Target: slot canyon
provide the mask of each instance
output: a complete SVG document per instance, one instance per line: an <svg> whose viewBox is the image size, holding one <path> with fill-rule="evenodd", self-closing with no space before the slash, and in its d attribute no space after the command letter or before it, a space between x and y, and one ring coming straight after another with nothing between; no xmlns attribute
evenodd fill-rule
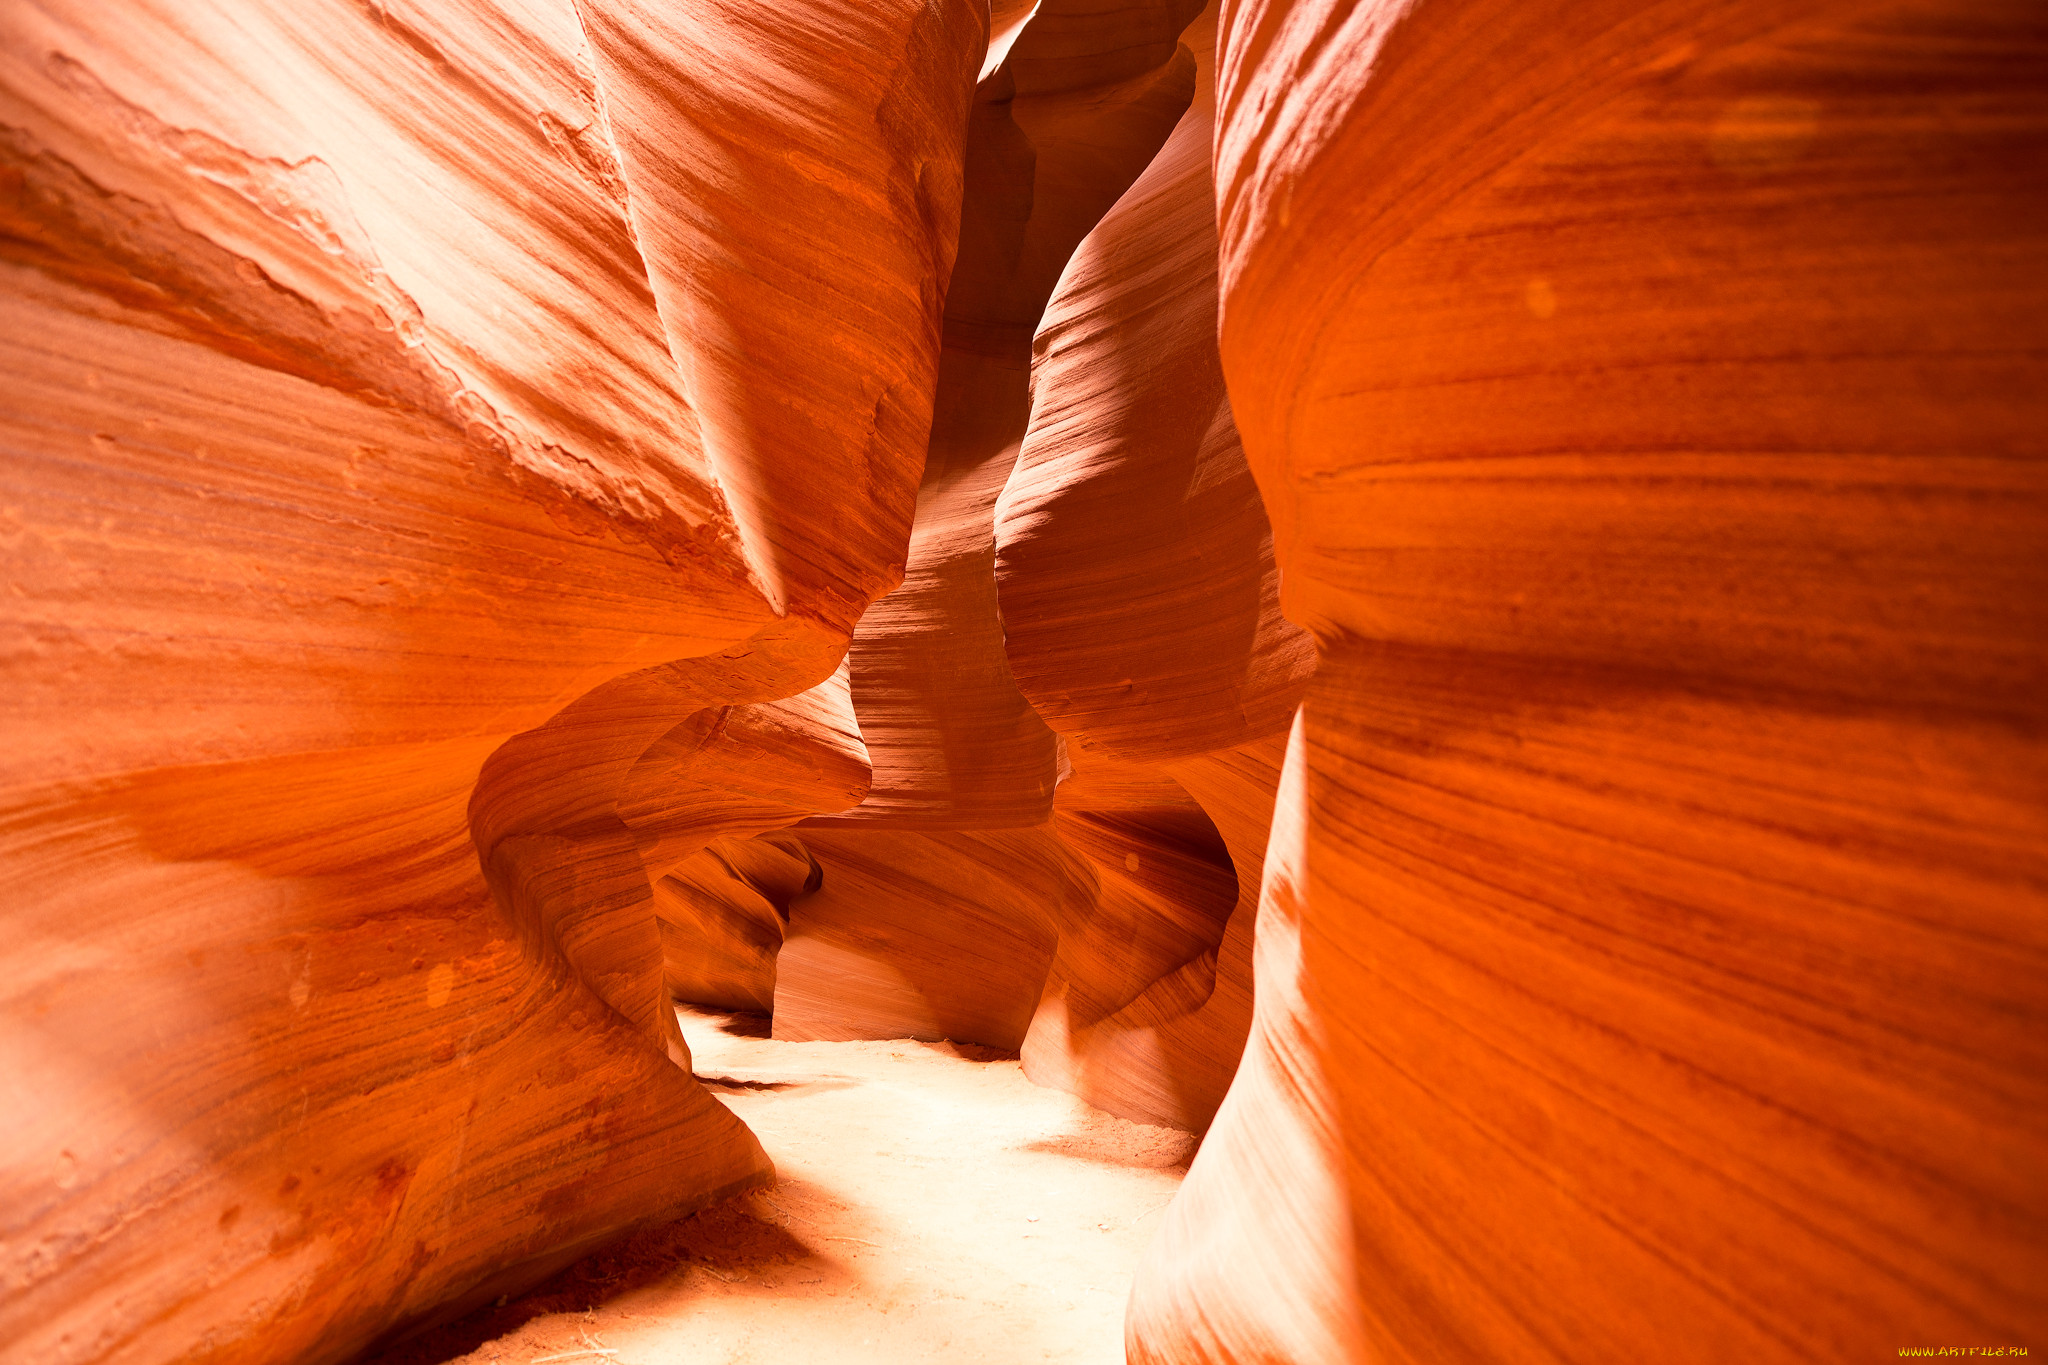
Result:
<svg viewBox="0 0 2048 1365"><path fill-rule="evenodd" d="M2048 10L2037 0L307 0L303 0L0 0L0 441L4 744L0 746L0 1362L33 1365L1049 1361L1143 1365L1836 1362L2048 1350Z"/></svg>

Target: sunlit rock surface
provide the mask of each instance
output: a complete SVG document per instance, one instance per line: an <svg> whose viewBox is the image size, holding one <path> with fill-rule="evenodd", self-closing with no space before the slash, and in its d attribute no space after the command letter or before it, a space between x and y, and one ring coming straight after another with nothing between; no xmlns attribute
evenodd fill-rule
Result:
<svg viewBox="0 0 2048 1365"><path fill-rule="evenodd" d="M1057 943L1056 908L1090 903L1073 856L1044 828L979 832L949 832L805 830L803 841L821 865L823 889L793 904L774 997L773 1036L799 1041L892 1037L949 1038L1015 1050L1024 1040Z"/></svg>
<svg viewBox="0 0 2048 1365"><path fill-rule="evenodd" d="M1255 1022L1248 1056L1135 1291L1129 1352L1135 1362L1893 1358L1902 1345L2035 1340L2048 1322L2044 1101L2048 662L2041 360L2048 333L2048 56L2036 13L2022 5L1452 4L1237 4L1224 27L1218 126L1224 370L1245 449L1273 520L1285 611L1315 634L1321 659L1288 754L1259 914Z"/></svg>
<svg viewBox="0 0 2048 1365"><path fill-rule="evenodd" d="M1078 248L1036 334L1031 423L997 514L998 578L1008 660L1020 688L1062 738L1070 770L1056 797L1060 836L1087 861L1100 888L1096 906L1062 930L1061 950L1024 1058L1028 1074L1138 1121L1205 1129L1233 1075L1250 1018L1250 941L1280 742L1315 662L1309 637L1280 616L1270 532L1235 430L1216 345L1215 216L1209 157L1214 117L1214 9L1186 33L1198 69L1193 102L1148 168Z"/></svg>
<svg viewBox="0 0 2048 1365"><path fill-rule="evenodd" d="M801 840L784 832L748 839L721 837L678 864L654 883L653 896L664 952L664 983L671 999L736 1011L767 1013L774 1008L778 958L786 936L791 902L822 887L823 870Z"/></svg>
<svg viewBox="0 0 2048 1365"><path fill-rule="evenodd" d="M1020 1052L1026 1074L1126 1118L1205 1134L1131 1300L1128 1354L1143 1365L1566 1360L1855 1360L1915 1344L2031 1343L2048 1329L2048 553L2048 38L2019 0L1514 4L1501 0L803 0L776 8L725 0L22 0L0 13L0 545L5 545L0 1036L0 1341L9 1362L334 1361L771 1175L754 1136L695 1083L671 1001L766 1013L776 1039L948 1038Z"/></svg>
<svg viewBox="0 0 2048 1365"><path fill-rule="evenodd" d="M1197 6L1091 6L1048 0L1014 22L1000 15L968 133L961 253L948 290L936 414L905 584L862 619L849 658L854 709L875 770L868 798L849 812L809 819L799 831L824 871L824 892L794 904L776 997L775 1036L797 1039L944 1035L1024 1051L1028 1073L1131 1119L1203 1128L1233 1073L1249 1016L1248 927L1264 833L1241 827L1234 853L1200 805L1156 762L1192 758L1283 730L1312 661L1305 635L1278 618L1264 515L1230 426L1216 349L1207 23L1180 42ZM1112 693L1109 711L1177 738L1084 752L1092 734L1056 698L1082 688ZM1191 647L1211 653L1204 676L1167 684ZM1180 599L1130 606L1151 581L1171 581ZM1232 919L1242 919L1222 987L1216 963ZM1164 316L1150 333L1119 325L1150 309ZM1137 279L1117 264L1150 251L1155 258ZM1151 387L1151 365L1175 372L1167 389ZM1089 775L1113 766L1132 781Z"/></svg>
<svg viewBox="0 0 2048 1365"><path fill-rule="evenodd" d="M780 6L769 44L754 6L613 4L50 3L0 15L0 138L4 138L6 679L4 1068L13 1089L0 1128L0 1340L10 1361L339 1360L406 1322L501 1292L644 1220L674 1215L769 1174L757 1142L680 1067L649 878L712 842L858 802L869 779L840 662L855 620L900 578L937 373L940 299L955 248L966 117L987 23L972 3Z"/></svg>

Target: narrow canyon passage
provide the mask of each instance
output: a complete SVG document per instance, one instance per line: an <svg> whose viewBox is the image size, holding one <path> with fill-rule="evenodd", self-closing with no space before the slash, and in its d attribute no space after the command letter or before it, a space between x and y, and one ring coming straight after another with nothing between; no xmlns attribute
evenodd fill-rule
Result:
<svg viewBox="0 0 2048 1365"><path fill-rule="evenodd" d="M955 1361L989 1365L1104 1365L1123 1360L1122 1317L1134 1270L1197 1145L1192 1134L1122 1120L1025 1079L1017 1061L987 1048L915 1041L793 1042L767 1040L761 1016L723 1016L684 1009L681 1022L701 1080L759 1135L777 1170L777 1183L611 1249L525 1294L364 1361L362 1365L528 1365L548 1358L628 1365L779 1365L822 1361L858 1365Z"/></svg>
<svg viewBox="0 0 2048 1365"><path fill-rule="evenodd" d="M1860 1365L1920 1348L2048 1349L2048 5L2012 0L0 0L0 1365L636 1365L1070 1361L1090 1365Z"/></svg>

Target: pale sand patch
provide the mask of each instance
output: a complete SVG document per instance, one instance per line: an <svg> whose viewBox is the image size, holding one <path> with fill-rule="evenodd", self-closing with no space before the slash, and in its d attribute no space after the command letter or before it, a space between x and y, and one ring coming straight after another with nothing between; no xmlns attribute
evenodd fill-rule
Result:
<svg viewBox="0 0 2048 1365"><path fill-rule="evenodd" d="M680 1011L699 1077L758 1134L779 1171L778 1184L591 1258L524 1297L385 1354L384 1362L529 1365L557 1356L564 1365L805 1365L809 1362L886 1365L909 1361L1040 1362L1105 1365L1123 1361L1122 1318L1133 1270L1196 1146L1192 1135L1120 1120L1025 1079L1018 1062L970 1047L915 1042L789 1043L742 1035L754 1021Z"/></svg>

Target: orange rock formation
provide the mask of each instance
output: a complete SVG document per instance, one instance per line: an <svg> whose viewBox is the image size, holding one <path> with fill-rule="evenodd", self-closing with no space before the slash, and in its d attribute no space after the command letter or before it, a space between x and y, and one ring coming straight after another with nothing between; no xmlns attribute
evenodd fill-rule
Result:
<svg viewBox="0 0 2048 1365"><path fill-rule="evenodd" d="M859 800L867 767L836 670L856 619L899 580L937 375L940 295L955 249L968 101L987 21L971 2L782 6L768 42L755 6L534 3L367 7L335 0L141 4L30 0L0 15L0 132L6 143L7 706L5 1067L14 1087L0 1150L0 1340L17 1360L342 1360L392 1328L501 1292L650 1217L672 1216L768 1174L758 1143L679 1068L649 878L713 841Z"/></svg>
<svg viewBox="0 0 2048 1365"><path fill-rule="evenodd" d="M1702 4L1254 3L1232 5L1223 37L1217 147L1224 372L1273 527L1287 615L1315 633L1320 665L1291 739L1259 913L1256 1025L1247 1058L1139 1283L1128 1327L1133 1361L1859 1360L1926 1343L2028 1343L2048 1328L2048 1057L2048 899L2048 570L2041 365L2048 338L2048 49L2037 11L2002 3Z"/></svg>
<svg viewBox="0 0 2048 1365"><path fill-rule="evenodd" d="M692 1079L670 999L767 1012L784 1039L944 1037L1020 1050L1029 1076L1129 1118L1207 1133L1131 1301L1134 1363L1858 1359L1916 1344L2031 1344L2048 1329L2048 618L2048 34L2020 0L1518 4L1465 0L803 0L771 9L734 0L22 0L0 12L6 728L0 823L8 934L0 1027L0 1341L10 1362L332 1360L535 1279L610 1238L769 1177L759 1143Z"/></svg>

